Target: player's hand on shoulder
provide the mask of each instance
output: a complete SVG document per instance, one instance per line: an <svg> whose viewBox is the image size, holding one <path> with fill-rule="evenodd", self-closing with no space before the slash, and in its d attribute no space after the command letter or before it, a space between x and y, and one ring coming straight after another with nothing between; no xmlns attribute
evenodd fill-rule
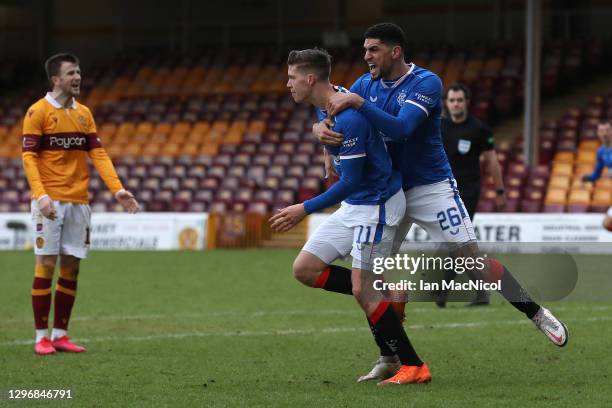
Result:
<svg viewBox="0 0 612 408"><path fill-rule="evenodd" d="M312 130L313 135L317 138L320 143L323 144L336 146L341 145L344 139L344 135L340 133L333 131L330 129L333 125L333 123L328 117L322 121L314 124Z"/></svg>
<svg viewBox="0 0 612 408"><path fill-rule="evenodd" d="M285 232L289 230L299 223L306 215L303 204L297 204L295 205L289 206L278 210L276 214L269 219L269 222L271 229L277 232Z"/></svg>
<svg viewBox="0 0 612 408"><path fill-rule="evenodd" d="M38 199L39 210L43 216L51 220L56 220L56 210L51 199L47 194Z"/></svg>
<svg viewBox="0 0 612 408"><path fill-rule="evenodd" d="M137 212L140 210L140 206L132 193L123 189L118 191L115 195L115 197L119 203L123 206L126 211L132 214Z"/></svg>
<svg viewBox="0 0 612 408"><path fill-rule="evenodd" d="M337 92L329 98L328 103L326 108L328 115L333 116L346 109L351 107L357 109L359 109L363 103L363 99L358 95L354 93L347 93Z"/></svg>

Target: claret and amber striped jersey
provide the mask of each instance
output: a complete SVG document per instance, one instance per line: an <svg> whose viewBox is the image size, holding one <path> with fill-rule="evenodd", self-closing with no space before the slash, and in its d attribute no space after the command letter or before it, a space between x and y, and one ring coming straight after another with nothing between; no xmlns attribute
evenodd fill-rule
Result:
<svg viewBox="0 0 612 408"><path fill-rule="evenodd" d="M94 119L89 109L73 99L70 107L64 107L49 94L39 100L29 108L24 119L23 130L23 145L22 154L25 171L32 193L32 197L38 199L47 194L51 199L65 202L88 203L89 170L87 164L87 155L91 158L92 162L110 191L114 194L123 188L112 163L97 135Z"/></svg>

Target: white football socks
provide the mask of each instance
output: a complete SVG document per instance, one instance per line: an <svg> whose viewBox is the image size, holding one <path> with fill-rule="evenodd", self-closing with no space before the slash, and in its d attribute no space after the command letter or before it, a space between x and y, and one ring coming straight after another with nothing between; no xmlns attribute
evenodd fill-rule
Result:
<svg viewBox="0 0 612 408"><path fill-rule="evenodd" d="M48 329L36 329L36 343L40 342L44 337L48 337Z"/></svg>
<svg viewBox="0 0 612 408"><path fill-rule="evenodd" d="M51 340L55 340L62 337L67 335L67 331L62 329L53 328L52 331Z"/></svg>

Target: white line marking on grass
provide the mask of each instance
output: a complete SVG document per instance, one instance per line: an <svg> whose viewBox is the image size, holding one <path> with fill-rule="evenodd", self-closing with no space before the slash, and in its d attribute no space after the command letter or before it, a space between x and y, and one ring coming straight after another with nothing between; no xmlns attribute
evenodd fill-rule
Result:
<svg viewBox="0 0 612 408"><path fill-rule="evenodd" d="M240 330L220 332L201 332L197 331L178 333L165 333L143 336L109 336L75 339L79 342L89 343L100 342L127 341L136 341L136 342L157 340L190 338L197 337L210 337L214 336L223 337L244 337L269 336L307 335L321 333L339 333L369 331L366 327L330 327L326 328L283 329L268 331L258 331ZM490 326L503 325L527 324L531 322L525 318L521 320L514 320L483 322L471 322L455 323L435 324L413 325L406 326L407 330L439 329L476 328ZM565 319L565 321L587 322L606 321L612 320L612 316L596 316L598 317ZM34 344L34 340L15 340L6 342L0 343L0 347L8 347L28 345Z"/></svg>
<svg viewBox="0 0 612 408"><path fill-rule="evenodd" d="M141 320L154 320L211 317L236 316L246 318L257 318L278 315L292 316L343 315L361 315L360 309L337 309L335 310L296 310L292 311L288 310L262 311L247 312L237 311L219 311L196 313L156 314L128 315L92 316L77 316L72 318L71 321L118 321ZM409 304L407 307L407 315L414 313L431 313L435 312L442 313L491 313L501 311L495 305L491 307L471 308L448 308L442 311L437 308L432 307L426 308L411 308ZM573 307L559 306L554 308L554 311L569 311L576 310L603 311L611 309L612 306L579 306ZM19 323L31 323L32 319L29 317L3 320L2 324Z"/></svg>

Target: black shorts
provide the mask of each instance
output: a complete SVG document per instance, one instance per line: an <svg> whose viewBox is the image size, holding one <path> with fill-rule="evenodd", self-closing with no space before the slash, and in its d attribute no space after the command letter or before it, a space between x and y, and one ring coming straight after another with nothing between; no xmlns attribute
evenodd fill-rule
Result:
<svg viewBox="0 0 612 408"><path fill-rule="evenodd" d="M473 220L474 216L478 203L480 195L480 182L476 183L471 183L463 185L458 186L459 193L469 215L471 220Z"/></svg>

